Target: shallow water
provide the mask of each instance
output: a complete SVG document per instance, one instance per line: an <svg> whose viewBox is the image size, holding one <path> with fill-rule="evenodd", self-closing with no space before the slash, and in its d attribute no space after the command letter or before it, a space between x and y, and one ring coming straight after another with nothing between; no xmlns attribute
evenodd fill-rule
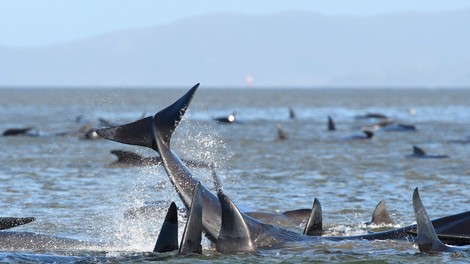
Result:
<svg viewBox="0 0 470 264"><path fill-rule="evenodd" d="M411 199L413 188L418 187L431 219L469 210L470 143L452 143L470 136L470 90L330 89L207 89L200 87L185 117L172 138L172 146L178 155L184 158L216 162L226 192L242 210L274 212L310 207L315 196L322 202L324 226L335 234L352 235L367 232L363 222L369 221L375 205L384 198L397 227L414 223ZM177 257L171 254L151 254L169 202L174 201L183 206L162 167L109 167L116 158L108 152L113 149L131 150L146 156L156 155L154 151L103 140L82 140L75 137L56 137L54 133L79 129L76 116L94 122L100 117L118 123L134 121L144 114L151 115L170 104L186 91L176 89L0 89L0 131L13 127L33 126L40 137L0 137L0 182L3 195L2 216L34 216L38 220L13 230L61 236L101 243L99 248L73 251L4 251L0 253L0 261L49 262L142 262L160 260L175 262L271 262L449 262L468 261L469 253L419 254L415 244L404 241L363 241L323 242L312 244L292 244L262 251L254 255L218 255L205 240L203 256ZM359 120L354 117L369 112L383 113L404 123L417 125L417 132L377 132L372 140L345 140L348 136L361 134L361 125L373 124L377 120ZM161 209L155 214L132 218L124 216L129 209L151 203L161 204ZM422 146L429 154L449 154L449 159L409 159L413 145ZM216 124L211 118L236 112L238 123L232 125ZM208 188L213 188L209 172L203 168L193 170ZM283 126L289 138L283 141L276 141L276 122ZM337 132L326 132L327 115L333 116L337 127ZM296 119L290 119L288 113L289 106L296 112ZM301 232L303 225L289 228ZM409 114L413 108L417 115Z"/></svg>

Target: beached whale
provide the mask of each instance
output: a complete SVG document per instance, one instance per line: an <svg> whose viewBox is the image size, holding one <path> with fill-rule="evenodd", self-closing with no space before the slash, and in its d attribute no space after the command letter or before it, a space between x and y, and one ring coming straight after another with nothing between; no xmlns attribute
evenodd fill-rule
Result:
<svg viewBox="0 0 470 264"><path fill-rule="evenodd" d="M352 140L365 140L372 139L374 135L373 131L363 130L363 135L354 135L343 138L343 140L347 141Z"/></svg>
<svg viewBox="0 0 470 264"><path fill-rule="evenodd" d="M24 127L22 128L10 128L5 130L2 134L4 136L38 136L38 130L32 127Z"/></svg>
<svg viewBox="0 0 470 264"><path fill-rule="evenodd" d="M110 164L110 166L146 166L161 165L162 161L160 157L145 157L139 154L126 150L111 150L110 153L116 156L118 159ZM186 165L191 167L206 168L210 168L210 164L201 161L187 160L182 160Z"/></svg>
<svg viewBox="0 0 470 264"><path fill-rule="evenodd" d="M17 226L26 224L31 222L35 220L35 218L33 217L20 217L22 218L14 217L0 217L0 230L9 229Z"/></svg>
<svg viewBox="0 0 470 264"><path fill-rule="evenodd" d="M35 233L30 232L8 231L0 231L0 250L56 250L79 249L83 249L90 248L93 244L89 242L67 238ZM29 223L36 219L33 217L24 217L20 218L16 217L0 217L0 229L8 229Z"/></svg>
<svg viewBox="0 0 470 264"><path fill-rule="evenodd" d="M386 119L384 119L384 120L376 124L368 126L363 126L362 129L366 130L375 131L377 130L389 132L400 132L415 131L417 130L415 125L410 124L400 123L394 120Z"/></svg>
<svg viewBox="0 0 470 264"><path fill-rule="evenodd" d="M28 251L35 250L72 250L89 249L99 244L68 238L30 232L8 231L0 231L0 250ZM20 218L16 217L0 217L0 229L8 229L29 223L36 219L33 217L24 217Z"/></svg>
<svg viewBox="0 0 470 264"><path fill-rule="evenodd" d="M427 154L422 148L415 146L413 146L413 153L409 155L407 155L407 157L412 158L432 159L438 159L449 158L449 156L447 155L437 154L439 155Z"/></svg>
<svg viewBox="0 0 470 264"><path fill-rule="evenodd" d="M235 113L233 113L227 116L223 116L214 118L213 120L219 123L223 123L228 124L235 123L236 121Z"/></svg>
<svg viewBox="0 0 470 264"><path fill-rule="evenodd" d="M189 105L193 96L199 85L197 84L178 100L168 107L162 110L155 115L125 125L97 130L98 135L110 140L116 141L121 143L148 147L158 152L161 158L166 172L182 201L185 206L190 210L193 196L193 191L199 180L195 178L187 167L173 151L170 146L170 142L172 134L181 120ZM249 229L250 239L256 247L268 247L282 244L291 241L301 241L312 242L327 239L335 241L349 239L406 239L413 240L413 236L407 232L415 230L415 225L387 231L354 236L333 237L317 236L308 236L283 229L279 227L262 223L240 211L245 226ZM201 184L202 194L202 221L203 229L209 239L219 247L218 243L224 243L220 240L223 217L220 199ZM470 211L432 221L438 233L454 234L461 233L470 234ZM237 245L250 250L250 244ZM247 244L248 240L240 240Z"/></svg>

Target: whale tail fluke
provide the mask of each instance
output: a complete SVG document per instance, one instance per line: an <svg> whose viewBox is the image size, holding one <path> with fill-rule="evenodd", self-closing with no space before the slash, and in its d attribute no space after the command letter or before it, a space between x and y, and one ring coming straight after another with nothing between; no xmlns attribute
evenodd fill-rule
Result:
<svg viewBox="0 0 470 264"><path fill-rule="evenodd" d="M176 205L173 201L169 208L163 224L160 232L155 246L153 252L163 253L164 252L170 252L178 249L178 228L177 213L177 209Z"/></svg>
<svg viewBox="0 0 470 264"><path fill-rule="evenodd" d="M157 140L158 140L167 146L169 146L170 139L173 132L181 120L186 110L189 105L194 94L199 85L198 83L189 90L189 91L173 104L157 113L154 117L150 116L128 124L109 128L97 129L97 134L104 138L126 144L148 147L158 151Z"/></svg>
<svg viewBox="0 0 470 264"><path fill-rule="evenodd" d="M172 134L184 115L199 85L199 83L191 88L188 92L175 102L171 105L164 109L160 111L154 116L154 120L156 132L156 136L161 142L167 146L169 146L170 140Z"/></svg>
<svg viewBox="0 0 470 264"><path fill-rule="evenodd" d="M202 187L199 181L194 187L193 196L191 207L182 238L181 245L180 244L179 254L185 255L194 253L197 254L202 254L202 244L201 246L203 228L202 223Z"/></svg>
<svg viewBox="0 0 470 264"><path fill-rule="evenodd" d="M306 224L305 228L303 232L304 235L312 236L317 235L321 235L322 231L323 231L322 226L322 210L320 202L317 198L315 198L313 204L310 216Z"/></svg>
<svg viewBox="0 0 470 264"><path fill-rule="evenodd" d="M247 224L244 219L242 214L230 198L221 192L217 193L221 205L222 213L222 221L220 230L216 245L216 250L221 253L248 252L256 252L257 248L251 238L251 233Z"/></svg>
<svg viewBox="0 0 470 264"><path fill-rule="evenodd" d="M376 225L387 224L393 224L393 220L392 220L386 207L385 202L384 200L381 200L377 205L374 210L372 217L371 223Z"/></svg>
<svg viewBox="0 0 470 264"><path fill-rule="evenodd" d="M448 246L441 242L437 235L433 225L423 205L419 195L418 188L415 188L413 195L413 206L416 220L417 224L417 237L418 247L421 252L442 252L448 250Z"/></svg>

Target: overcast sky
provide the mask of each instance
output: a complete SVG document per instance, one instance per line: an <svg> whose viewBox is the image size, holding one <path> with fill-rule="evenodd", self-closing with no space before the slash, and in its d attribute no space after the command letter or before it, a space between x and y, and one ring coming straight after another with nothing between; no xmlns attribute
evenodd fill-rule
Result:
<svg viewBox="0 0 470 264"><path fill-rule="evenodd" d="M470 8L470 1L466 0L324 0L230 0L219 1L213 0L158 1L148 0L15 0L0 0L0 45L11 47L41 46L83 38L111 31L164 24L186 17L218 12L230 12L256 14L271 13L294 10L312 11L327 15L353 15L366 16L386 13L407 12L432 12Z"/></svg>

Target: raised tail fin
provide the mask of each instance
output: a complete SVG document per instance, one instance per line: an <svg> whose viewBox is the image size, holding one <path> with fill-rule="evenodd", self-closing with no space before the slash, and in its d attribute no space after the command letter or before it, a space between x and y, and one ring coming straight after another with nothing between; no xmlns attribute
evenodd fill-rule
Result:
<svg viewBox="0 0 470 264"><path fill-rule="evenodd" d="M439 252L448 251L449 248L439 240L433 225L429 218L420 198L418 188L415 188L413 195L413 204L415 216L417 224L417 237L418 247L421 252Z"/></svg>
<svg viewBox="0 0 470 264"><path fill-rule="evenodd" d="M310 216L306 224L303 234L308 236L319 235L323 232L322 225L322 210L320 202L317 198L315 198L313 204Z"/></svg>
<svg viewBox="0 0 470 264"><path fill-rule="evenodd" d="M371 223L376 225L385 224L393 224L393 221L390 216L387 210L384 199L383 201L382 199L377 205L374 210L372 217Z"/></svg>
<svg viewBox="0 0 470 264"><path fill-rule="evenodd" d="M98 129L97 134L104 138L126 144L142 146L152 148L158 152L157 139L162 143L168 146L172 133L181 120L186 110L189 105L194 94L199 85L198 83L189 90L189 91L173 104L162 110L152 117L147 117L143 119L127 124L110 128Z"/></svg>
<svg viewBox="0 0 470 264"><path fill-rule="evenodd" d="M157 252L161 253L166 252L170 252L178 249L178 228L177 213L177 209L176 205L173 201L169 208L163 224L160 232L155 246L152 252Z"/></svg>
<svg viewBox="0 0 470 264"><path fill-rule="evenodd" d="M200 182L197 182L194 188L194 193L188 218L184 231L179 251L179 253L184 255L193 253L202 254L202 246L201 244L203 227L202 224L202 190Z"/></svg>
<svg viewBox="0 0 470 264"><path fill-rule="evenodd" d="M221 192L218 192L218 197L221 205L222 213L222 219L221 226L218 238L216 242L216 250L221 253L240 252L256 252L257 249L251 238L251 234L248 226L239 210L230 198Z"/></svg>

